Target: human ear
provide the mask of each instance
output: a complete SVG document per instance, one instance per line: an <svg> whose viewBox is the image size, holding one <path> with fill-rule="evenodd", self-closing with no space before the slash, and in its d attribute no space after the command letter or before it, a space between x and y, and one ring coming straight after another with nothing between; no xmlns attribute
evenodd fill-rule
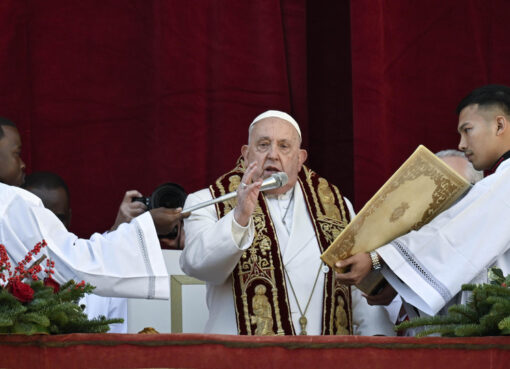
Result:
<svg viewBox="0 0 510 369"><path fill-rule="evenodd" d="M501 116L496 116L496 126L497 132L496 130L496 135L500 135L503 134L508 126L508 122L505 116L503 116L499 115Z"/></svg>
<svg viewBox="0 0 510 369"><path fill-rule="evenodd" d="M248 149L248 145L243 145L241 149L241 153L243 157L244 162L247 163L247 157Z"/></svg>
<svg viewBox="0 0 510 369"><path fill-rule="evenodd" d="M304 149L300 149L299 152L299 160L300 166L302 166L306 160L308 155L306 150Z"/></svg>

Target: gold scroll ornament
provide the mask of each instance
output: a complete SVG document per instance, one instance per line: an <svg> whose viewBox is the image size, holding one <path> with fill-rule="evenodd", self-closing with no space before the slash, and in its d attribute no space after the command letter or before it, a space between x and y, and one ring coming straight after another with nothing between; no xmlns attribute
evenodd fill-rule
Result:
<svg viewBox="0 0 510 369"><path fill-rule="evenodd" d="M421 144L415 151L365 205L356 216L338 236L328 249L322 254L321 259L330 266L336 269L334 265L338 261L360 252L368 252L386 244L398 237L409 232L420 228L449 207L470 188L470 184L455 171ZM373 293L384 279L379 272L371 272L358 287L366 293Z"/></svg>

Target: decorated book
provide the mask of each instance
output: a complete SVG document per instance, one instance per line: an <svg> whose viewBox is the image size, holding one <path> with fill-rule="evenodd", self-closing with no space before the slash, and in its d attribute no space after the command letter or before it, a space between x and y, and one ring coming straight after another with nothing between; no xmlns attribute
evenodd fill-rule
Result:
<svg viewBox="0 0 510 369"><path fill-rule="evenodd" d="M371 251L390 242L394 239L413 230L417 230L429 222L440 213L449 207L469 189L470 183L425 147L421 145L414 152L366 204L343 231L338 236L329 248L322 254L321 259L327 264L336 269L335 263L357 253ZM374 293L383 280L382 274L373 272L357 287L367 293Z"/></svg>

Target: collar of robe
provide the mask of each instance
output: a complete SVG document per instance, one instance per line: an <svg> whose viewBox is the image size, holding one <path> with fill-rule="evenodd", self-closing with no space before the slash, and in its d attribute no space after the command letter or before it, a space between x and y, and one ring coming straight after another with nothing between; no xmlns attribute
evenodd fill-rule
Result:
<svg viewBox="0 0 510 369"><path fill-rule="evenodd" d="M510 150L506 152L496 161L496 163L487 171L486 175L494 173L502 162L510 158Z"/></svg>

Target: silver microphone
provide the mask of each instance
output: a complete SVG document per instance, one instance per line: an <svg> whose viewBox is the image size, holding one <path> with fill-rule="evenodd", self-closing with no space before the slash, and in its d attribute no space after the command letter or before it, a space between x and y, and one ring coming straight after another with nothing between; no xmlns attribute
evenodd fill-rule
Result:
<svg viewBox="0 0 510 369"><path fill-rule="evenodd" d="M260 189L260 191L266 191L282 187L287 184L288 180L288 175L284 172L278 172L273 174L262 182ZM204 202L203 202L182 210L182 214L191 212L210 205L220 202L226 201L233 198L237 196L237 190L226 194L214 199Z"/></svg>
<svg viewBox="0 0 510 369"><path fill-rule="evenodd" d="M288 175L284 172L278 172L273 174L269 177L264 180L261 185L260 191L265 191L274 189L282 187L287 184L288 180Z"/></svg>

